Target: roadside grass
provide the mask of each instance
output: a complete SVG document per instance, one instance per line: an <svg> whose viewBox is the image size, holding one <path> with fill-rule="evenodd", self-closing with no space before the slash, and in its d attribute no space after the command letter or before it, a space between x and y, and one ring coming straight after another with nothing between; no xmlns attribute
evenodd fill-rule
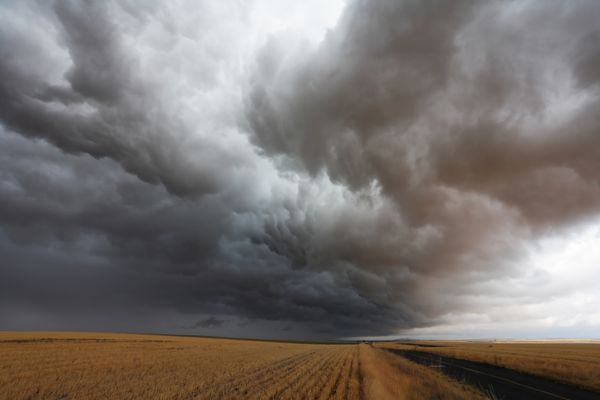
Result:
<svg viewBox="0 0 600 400"><path fill-rule="evenodd" d="M428 341L426 342L404 343L380 343L376 346L383 348L392 348L423 351L458 358L487 363L532 374L538 376L596 391L600 391L600 343L531 342L482 342L452 341Z"/></svg>
<svg viewBox="0 0 600 400"><path fill-rule="evenodd" d="M362 344L360 349L361 355L361 360L365 365L365 371L363 375L363 388L367 399L395 399L418 400L427 399L450 400L470 399L477 400L491 398L469 386L448 379L442 374L430 368L416 364L402 357L391 354L378 348Z"/></svg>

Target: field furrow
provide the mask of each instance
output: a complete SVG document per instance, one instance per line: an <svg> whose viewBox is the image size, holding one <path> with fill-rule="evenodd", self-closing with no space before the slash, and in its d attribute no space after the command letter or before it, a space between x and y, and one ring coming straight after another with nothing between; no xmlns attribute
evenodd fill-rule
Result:
<svg viewBox="0 0 600 400"><path fill-rule="evenodd" d="M266 399L276 399L283 398L287 399L304 398L306 395L310 387L309 383L314 376L321 373L324 367L331 359L333 355L328 351L326 352L321 352L308 362L289 375L285 381L284 381L275 388L271 388L267 393Z"/></svg>
<svg viewBox="0 0 600 400"><path fill-rule="evenodd" d="M241 396L251 396L262 388L271 386L299 368L313 357L314 351L307 351L307 352L299 354L271 364L264 365L243 375L219 381L213 381L209 387L194 391L189 398L200 399L227 398L235 398Z"/></svg>
<svg viewBox="0 0 600 400"><path fill-rule="evenodd" d="M328 399L332 398L341 380L346 372L346 370L348 363L351 359L351 353L346 351L340 355L338 363L336 364L331 372L331 377L324 384L318 398L321 399Z"/></svg>

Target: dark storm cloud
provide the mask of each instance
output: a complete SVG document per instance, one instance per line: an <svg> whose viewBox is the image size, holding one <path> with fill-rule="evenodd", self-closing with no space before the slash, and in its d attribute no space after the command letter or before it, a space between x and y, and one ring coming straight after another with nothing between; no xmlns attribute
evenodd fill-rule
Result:
<svg viewBox="0 0 600 400"><path fill-rule="evenodd" d="M444 314L475 310L468 297L480 294L480 281L521 274L517 262L530 241L550 228L561 228L600 211L600 158L597 24L600 8L595 2L534 2L350 1L336 26L317 47L289 37L271 37L255 56L250 76L234 62L245 49L230 39L243 36L246 8L202 4L187 25L189 10L133 3L74 1L4 5L0 17L0 254L0 327L175 330L184 327L232 334L282 332L320 336L378 334L437 323Z"/></svg>
<svg viewBox="0 0 600 400"><path fill-rule="evenodd" d="M396 312L409 317L409 326L448 312L476 307L462 304L461 296L478 293L476 283L502 276L519 276L518 259L530 240L551 229L559 229L599 213L600 111L596 77L599 42L595 40L600 9L596 2L420 2L356 1L349 4L338 26L307 59L303 48L296 53L274 40L259 57L247 111L255 142L270 154L286 156L286 166L316 175L324 171L336 181L360 191L375 185L394 206L380 210L381 225L365 226L353 214L342 217L324 239L322 253L329 255L322 269L343 261L364 274L353 287L369 298L377 298L374 293L389 293L382 304L407 307ZM382 280L368 280L369 273Z"/></svg>
<svg viewBox="0 0 600 400"><path fill-rule="evenodd" d="M192 328L196 328L200 327L205 328L218 328L224 325L227 321L218 319L213 316L204 319L196 322L192 327Z"/></svg>
<svg viewBox="0 0 600 400"><path fill-rule="evenodd" d="M51 315L73 315L66 325L80 327L78 315L98 314L98 324L88 322L84 327L90 329L107 329L107 315L120 315L123 308L135 310L139 308L173 309L192 318L197 313L215 313L219 315L241 315L252 319L301 321L309 326L326 318L327 322L348 330L355 315L371 318L373 307L368 301L358 298L350 286L337 284L327 273L293 270L291 260L249 240L242 221L230 215L232 205L212 196L190 200L172 196L162 188L142 182L123 172L116 163L87 156L66 155L43 142L34 142L3 131L0 140L5 150L0 158L2 176L0 217L2 221L2 304L8 308L32 307ZM175 329L183 325L179 322L165 329ZM141 327L149 316L141 314ZM258 235L252 225L250 235Z"/></svg>

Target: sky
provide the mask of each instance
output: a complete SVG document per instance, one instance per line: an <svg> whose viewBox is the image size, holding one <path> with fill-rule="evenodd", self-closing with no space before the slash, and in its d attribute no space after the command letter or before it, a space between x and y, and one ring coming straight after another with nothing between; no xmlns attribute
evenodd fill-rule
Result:
<svg viewBox="0 0 600 400"><path fill-rule="evenodd" d="M67 1L2 1L0 7L0 329L121 331L276 338L412 337L427 338L600 338L600 23L600 2L592 0L495 1L329 0Z"/></svg>

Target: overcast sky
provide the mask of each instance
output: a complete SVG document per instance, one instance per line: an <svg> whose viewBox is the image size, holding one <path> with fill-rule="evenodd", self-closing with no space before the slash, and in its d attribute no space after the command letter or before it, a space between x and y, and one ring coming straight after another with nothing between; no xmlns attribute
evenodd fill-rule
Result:
<svg viewBox="0 0 600 400"><path fill-rule="evenodd" d="M290 338L380 336L455 337L600 337L600 1L485 1L332 0L74 1L1 1L0 14L0 329L135 331Z"/></svg>

